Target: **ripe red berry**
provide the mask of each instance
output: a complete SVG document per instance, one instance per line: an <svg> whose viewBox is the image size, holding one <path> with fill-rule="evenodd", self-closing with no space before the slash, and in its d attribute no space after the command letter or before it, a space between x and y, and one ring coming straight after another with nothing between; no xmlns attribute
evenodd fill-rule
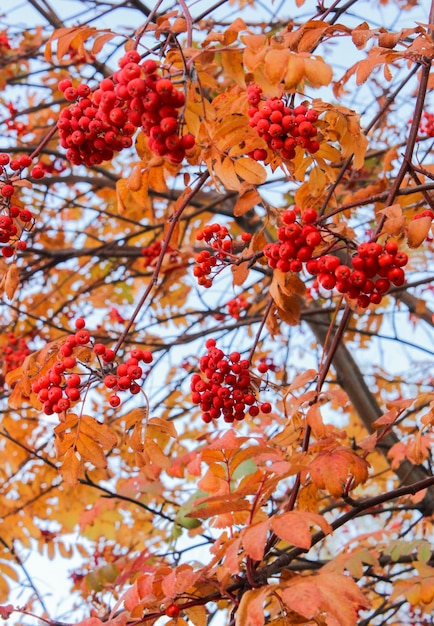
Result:
<svg viewBox="0 0 434 626"><path fill-rule="evenodd" d="M89 342L90 338L90 335L88 331L84 329L80 330L79 330L75 333L75 337L78 345L85 345Z"/></svg>
<svg viewBox="0 0 434 626"><path fill-rule="evenodd" d="M75 328L78 330L85 328L86 323L84 319L80 317L75 320Z"/></svg>
<svg viewBox="0 0 434 626"><path fill-rule="evenodd" d="M108 363L111 362L113 362L115 358L115 352L111 349L106 349L105 353L102 356L103 360Z"/></svg>
<svg viewBox="0 0 434 626"><path fill-rule="evenodd" d="M11 258L14 254L14 248L10 246L4 246L1 251L3 257L7 258Z"/></svg>
<svg viewBox="0 0 434 626"><path fill-rule="evenodd" d="M13 185L7 183L5 184L4 184L1 190L1 194L5 197L11 197L14 193L14 189Z"/></svg>
<svg viewBox="0 0 434 626"><path fill-rule="evenodd" d="M30 173L31 177L35 178L36 179L41 179L45 176L45 172L44 169L38 166L34 166L36 167L33 167Z"/></svg>
<svg viewBox="0 0 434 626"><path fill-rule="evenodd" d="M173 603L174 604L171 604L167 607L165 612L166 616L173 618L177 618L180 614L180 610L179 606Z"/></svg>
<svg viewBox="0 0 434 626"><path fill-rule="evenodd" d="M173 85L170 79L166 78L160 78L156 83L156 92L160 95L169 95L172 93L173 89Z"/></svg>
<svg viewBox="0 0 434 626"><path fill-rule="evenodd" d="M121 401L120 397L115 394L110 396L109 401L110 406L114 408L118 407L120 405Z"/></svg>
<svg viewBox="0 0 434 626"><path fill-rule="evenodd" d="M76 387L68 387L65 389L65 393L70 400L74 402L79 400L80 398L80 390Z"/></svg>
<svg viewBox="0 0 434 626"><path fill-rule="evenodd" d="M142 67L146 75L147 74L153 74L157 69L157 64L154 60L150 59L147 59L149 60L145 60L142 64Z"/></svg>
<svg viewBox="0 0 434 626"><path fill-rule="evenodd" d="M271 412L272 408L271 404L269 402L265 402L260 405L260 409L262 412L262 413L266 414Z"/></svg>

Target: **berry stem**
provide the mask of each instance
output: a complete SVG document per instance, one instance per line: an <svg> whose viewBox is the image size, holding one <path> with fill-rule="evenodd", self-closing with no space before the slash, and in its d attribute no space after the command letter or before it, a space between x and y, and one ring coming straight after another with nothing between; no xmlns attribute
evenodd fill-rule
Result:
<svg viewBox="0 0 434 626"><path fill-rule="evenodd" d="M251 362L258 343L263 329L274 302L273 298L270 297L265 310L257 332L248 356L248 360Z"/></svg>
<svg viewBox="0 0 434 626"><path fill-rule="evenodd" d="M163 260L169 246L171 237L180 218L183 212L193 198L205 183L209 176L208 170L199 177L196 184L185 197L177 210L172 217L166 236L162 244L160 253L151 279L136 307L113 349L116 354L127 336L137 316L142 308L153 288L157 283Z"/></svg>
<svg viewBox="0 0 434 626"><path fill-rule="evenodd" d="M392 205L411 163L415 145L417 140L419 129L420 121L422 117L430 73L431 65L431 60L425 57L420 65L422 66L420 77L418 92L414 113L402 164L385 201L385 206ZM384 223L387 218L386 215L382 215L378 222L376 229L371 240L374 241L377 239L383 228ZM431 15L434 9L431 6Z"/></svg>

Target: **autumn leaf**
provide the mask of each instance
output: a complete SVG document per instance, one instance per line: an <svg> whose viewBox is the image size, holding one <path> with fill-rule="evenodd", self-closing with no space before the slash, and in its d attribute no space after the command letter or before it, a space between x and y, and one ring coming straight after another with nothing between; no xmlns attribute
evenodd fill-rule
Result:
<svg viewBox="0 0 434 626"><path fill-rule="evenodd" d="M270 594L271 590L267 586L257 589L252 589L243 594L241 601L236 614L235 626L263 626L265 622L264 606L266 599Z"/></svg>
<svg viewBox="0 0 434 626"><path fill-rule="evenodd" d="M248 556L257 561L261 561L263 557L265 545L270 527L269 519L265 521L255 523L244 529L242 536L242 544Z"/></svg>
<svg viewBox="0 0 434 626"><path fill-rule="evenodd" d="M291 545L305 549L310 549L312 537L310 530L310 525L316 525L320 527L326 535L332 532L332 528L322 516L305 511L290 511L288 512L271 518L271 527L278 537Z"/></svg>
<svg viewBox="0 0 434 626"><path fill-rule="evenodd" d="M422 245L422 244L428 236L430 232L432 223L431 217L427 216L423 216L421 217L410 221L407 226L407 243L410 248L417 248Z"/></svg>
<svg viewBox="0 0 434 626"><path fill-rule="evenodd" d="M279 592L285 605L292 610L310 620L314 619L325 613L334 618L334 622L340 626L356 626L358 622L358 611L368 608L369 602L351 578L330 572L321 573L305 577L298 576L294 578Z"/></svg>
<svg viewBox="0 0 434 626"><path fill-rule="evenodd" d="M314 483L318 488L327 490L334 496L341 496L347 487L352 489L366 481L368 477L368 472L369 464L362 458L358 456L351 449L340 446L336 446L331 448L320 451L317 456L313 459L309 465L309 470L311 478Z"/></svg>

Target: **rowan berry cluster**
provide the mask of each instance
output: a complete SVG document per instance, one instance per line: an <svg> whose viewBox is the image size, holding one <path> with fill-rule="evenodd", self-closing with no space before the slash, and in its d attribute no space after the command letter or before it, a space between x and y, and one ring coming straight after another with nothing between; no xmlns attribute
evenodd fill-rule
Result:
<svg viewBox="0 0 434 626"><path fill-rule="evenodd" d="M356 299L358 307L366 308L371 304L379 304L383 296L390 290L391 286L402 286L405 281L405 274L403 268L408 263L408 255L404 252L399 250L397 243L391 239L386 242L384 246L376 242L358 244L357 253L351 257L351 266L342 263L338 257L332 254L327 254L311 260L306 264L306 270L312 275L316 276L317 283L326 290L334 289L352 299Z"/></svg>
<svg viewBox="0 0 434 626"><path fill-rule="evenodd" d="M3 213L0 216L0 244L4 244L1 250L2 257L9 258L14 256L16 250L24 250L27 244L21 238L24 232L30 230L33 226L34 221L32 213L29 210L21 208L12 204L11 199L15 192L14 181L22 176L24 170L32 165L33 161L28 155L23 155L16 159L11 159L7 153L0 153L0 209ZM44 173L39 166L34 166L30 172L31 176L36 179L42 178Z"/></svg>
<svg viewBox="0 0 434 626"><path fill-rule="evenodd" d="M259 359L259 363L257 367L258 371L262 374L268 373L270 371L275 372L279 370L279 366L276 365L272 357L262 357Z"/></svg>
<svg viewBox="0 0 434 626"><path fill-rule="evenodd" d="M24 360L31 352L27 342L24 338L15 336L14 332L9 332L7 336L7 344L0 347L0 360L4 373L7 373L22 365Z"/></svg>
<svg viewBox="0 0 434 626"><path fill-rule="evenodd" d="M242 358L239 352L233 352L227 356L218 348L214 339L208 339L205 345L208 353L200 359L199 366L201 374L197 373L193 375L191 380L192 402L200 406L202 413L202 419L206 424L222 416L225 422L230 423L243 420L247 412L252 416L257 416L260 412L265 413L271 412L271 403L265 402L259 405L252 389L252 381L249 369L250 361Z"/></svg>
<svg viewBox="0 0 434 626"><path fill-rule="evenodd" d="M74 87L69 79L61 80L59 87L67 100L75 103L62 111L57 124L62 147L67 148L66 157L74 164L96 165L113 158L114 153L132 146L132 137L139 126L149 138L148 146L155 154L166 157L171 163L180 163L184 158L186 151L194 147L195 139L190 133L180 137L181 126L179 118L179 111L185 104L184 93L175 89L171 79L158 73L159 68L156 62L152 60L141 61L140 54L135 50L130 50L119 61L119 70L115 72L112 78L104 78L94 92L85 83Z"/></svg>
<svg viewBox="0 0 434 626"><path fill-rule="evenodd" d="M287 209L282 215L282 219L283 225L279 227L277 233L279 241L266 244L263 251L268 260L269 266L285 272L291 271L297 273L302 270L303 264L311 259L316 247L322 243L323 241L319 228L315 223L318 217L317 211L312 208L305 209L301 214L300 219L297 219L298 213L298 208L293 209Z"/></svg>
<svg viewBox="0 0 434 626"><path fill-rule="evenodd" d="M235 243L227 228L217 223L213 223L196 232L196 240L203 241L212 248L212 252L209 250L203 250L194 256L196 264L193 271L194 275L197 279L199 285L207 288L211 287L213 278L230 262L233 257ZM241 241L237 245L237 251L251 240L252 235L244 231L241 235Z"/></svg>
<svg viewBox="0 0 434 626"><path fill-rule="evenodd" d="M130 355L124 363L115 364L116 353L103 344L94 342L85 326L84 318L78 318L75 323L76 332L68 335L59 349L59 358L48 371L33 382L32 389L41 403L43 412L48 415L55 413L61 413L68 410L72 404L81 400L83 391L89 386L91 380L102 380L106 388L111 389L113 393L108 400L111 407L119 407L121 399L117 392L122 391L128 391L134 395L140 392L141 388L137 381L147 374L140 365L141 361L147 365L153 361L152 352L139 349L132 349ZM98 370L92 369L88 358L84 364L74 354L78 349L85 347L91 349L97 360Z"/></svg>
<svg viewBox="0 0 434 626"><path fill-rule="evenodd" d="M153 265L155 261L161 253L162 245L161 241L157 240L150 245L146 247L142 248L142 254L144 258L144 266L149 267Z"/></svg>
<svg viewBox="0 0 434 626"><path fill-rule="evenodd" d="M283 160L290 160L294 158L298 147L312 154L318 151L320 147L315 123L318 119L318 112L313 109L309 109L304 105L300 105L294 108L287 105L282 98L269 98L262 101L262 89L254 83L247 88L247 97L249 105L248 114L250 118L249 125L256 130L259 136L263 138L271 150L279 153ZM269 158L267 149L259 148L247 153L250 157L258 161L264 161Z"/></svg>
<svg viewBox="0 0 434 626"><path fill-rule="evenodd" d="M228 310L228 314L232 317L236 319L240 319L242 312L246 310L249 306L249 304L244 295L240 295L235 297L229 300L226 305Z"/></svg>
<svg viewBox="0 0 434 626"><path fill-rule="evenodd" d="M419 127L419 131L422 135L426 135L429 137L434 137L434 114L428 112L424 112L423 115L424 119L420 123Z"/></svg>
<svg viewBox="0 0 434 626"><path fill-rule="evenodd" d="M163 244L163 241L158 240L153 243L149 246L142 248L142 254L144 258L144 264L145 268L154 268L156 261L156 259L160 256ZM180 261L179 253L175 249L168 245L165 255L165 259L172 267L177 265ZM163 273L167 270L166 269L162 269Z"/></svg>
<svg viewBox="0 0 434 626"><path fill-rule="evenodd" d="M197 231L195 240L204 241L214 250L214 255L208 250L203 250L195 256L196 264L193 271L194 275L197 279L199 285L208 288L212 286L212 278L226 265L225 260L228 254L232 253L233 241L227 228L216 223L204 227L202 230Z"/></svg>

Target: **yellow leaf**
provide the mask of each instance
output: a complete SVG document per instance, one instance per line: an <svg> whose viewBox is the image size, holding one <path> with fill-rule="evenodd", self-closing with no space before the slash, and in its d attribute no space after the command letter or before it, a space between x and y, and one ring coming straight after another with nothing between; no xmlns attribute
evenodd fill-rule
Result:
<svg viewBox="0 0 434 626"><path fill-rule="evenodd" d="M107 467L107 460L101 446L93 439L80 430L76 442L76 448L83 460L90 461L96 468L103 468Z"/></svg>
<svg viewBox="0 0 434 626"><path fill-rule="evenodd" d="M12 300L20 281L19 278L19 271L16 265L16 263L12 263L9 267L5 277L5 282L4 287L6 295L10 301Z"/></svg>
<svg viewBox="0 0 434 626"><path fill-rule="evenodd" d="M226 51L221 51L221 60L224 71L224 75L228 78L233 80L241 87L245 88L245 75L243 63L243 54L242 50L231 49Z"/></svg>
<svg viewBox="0 0 434 626"><path fill-rule="evenodd" d="M288 91L295 89L300 82L304 77L305 69L305 61L304 57L295 53L291 53L288 59L286 72L284 77L284 81L285 89Z"/></svg>
<svg viewBox="0 0 434 626"><path fill-rule="evenodd" d="M241 185L240 181L236 175L233 161L229 157L225 157L222 161L216 160L214 164L214 169L216 174L226 189L238 191Z"/></svg>
<svg viewBox="0 0 434 626"><path fill-rule="evenodd" d="M258 162L248 157L243 157L236 160L234 165L236 174L242 179L251 184L259 185L265 182L267 178L267 174L265 168Z"/></svg>
<svg viewBox="0 0 434 626"><path fill-rule="evenodd" d="M60 472L64 480L68 483L73 486L77 484L79 477L81 471L82 463L78 458L74 450L71 446L66 453L60 468Z"/></svg>
<svg viewBox="0 0 434 626"><path fill-rule="evenodd" d="M288 49L271 49L266 52L264 63L264 72L269 81L273 84L280 83L284 76L287 69L288 62L291 54Z"/></svg>
<svg viewBox="0 0 434 626"><path fill-rule="evenodd" d="M207 613L205 607L202 605L193 606L185 609L183 611L194 626L207 626Z"/></svg>
<svg viewBox="0 0 434 626"><path fill-rule="evenodd" d="M329 85L333 77L333 73L331 67L327 64L319 57L312 57L305 59L304 72L307 79L313 87L319 87Z"/></svg>

